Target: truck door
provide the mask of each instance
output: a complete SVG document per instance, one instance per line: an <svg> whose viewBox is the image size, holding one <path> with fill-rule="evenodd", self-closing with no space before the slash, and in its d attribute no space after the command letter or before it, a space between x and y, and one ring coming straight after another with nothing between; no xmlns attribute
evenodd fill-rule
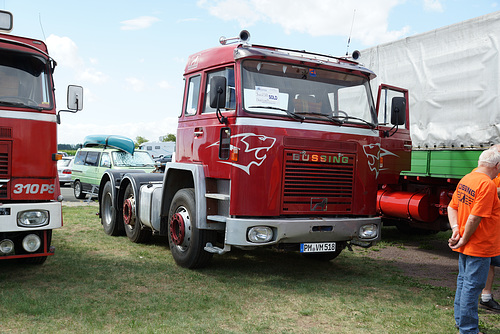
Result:
<svg viewBox="0 0 500 334"><path fill-rule="evenodd" d="M195 129L194 156L197 156L199 160L205 163L214 163L219 160L218 150L219 146L213 146L213 144L220 140L220 134L221 128L228 126L223 119L229 115L231 111L235 110L236 104L235 87L234 72L233 67L226 67L224 68L215 70L207 73L203 88L204 94L204 99L202 102L201 114L199 126ZM225 101L220 104L220 115L216 115L216 108L210 107L210 84L215 77L224 77L226 82L225 93Z"/></svg>
<svg viewBox="0 0 500 334"><path fill-rule="evenodd" d="M226 78L225 101L220 107L221 114L226 117L235 111L236 105L234 67L224 67L208 72L203 73L204 75L196 74L187 79L184 112L179 123L178 135L177 139L178 143L178 149L176 153L176 160L180 162L201 162L208 165L218 160L218 146L212 144L219 142L220 132L220 128L228 126L223 122L221 123L216 113L216 108L210 107L209 94L210 96L210 82L213 77L222 77Z"/></svg>
<svg viewBox="0 0 500 334"><path fill-rule="evenodd" d="M410 170L411 166L411 147L409 111L408 90L383 84L379 87L377 99L377 111L381 143L379 161L379 167L378 184L393 184L398 183L400 172L404 170Z"/></svg>

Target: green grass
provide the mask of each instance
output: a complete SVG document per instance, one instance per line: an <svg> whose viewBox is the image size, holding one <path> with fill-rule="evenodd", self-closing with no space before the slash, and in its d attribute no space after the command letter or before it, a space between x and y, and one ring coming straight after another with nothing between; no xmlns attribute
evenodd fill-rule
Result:
<svg viewBox="0 0 500 334"><path fill-rule="evenodd" d="M259 250L248 252L235 250L222 256L215 256L210 266L201 270L189 270L176 266L164 239L158 238L147 244L133 244L125 237L110 237L104 234L96 213L97 207L63 207L64 227L55 231L53 237L56 253L40 266L28 266L6 261L0 262L0 280L2 287L0 294L0 333L456 333L453 320L453 291L421 284L401 274L385 262L370 259L362 248L354 248L354 252L345 251L336 260L326 263L310 261L297 254L270 250ZM488 333L500 333L500 316L481 314L482 324ZM380 244L384 247L403 244L389 241Z"/></svg>

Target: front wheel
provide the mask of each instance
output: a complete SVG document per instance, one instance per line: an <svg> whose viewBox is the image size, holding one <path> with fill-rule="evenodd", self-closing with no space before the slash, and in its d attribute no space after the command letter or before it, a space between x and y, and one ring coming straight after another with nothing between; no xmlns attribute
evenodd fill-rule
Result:
<svg viewBox="0 0 500 334"><path fill-rule="evenodd" d="M75 198L80 199L84 199L86 196L86 194L84 194L82 189L82 185L80 181L75 181L74 184L74 194Z"/></svg>
<svg viewBox="0 0 500 334"><path fill-rule="evenodd" d="M194 189L180 189L175 195L172 201L169 212L168 240L172 255L176 263L183 267L192 269L207 266L213 255L203 249L208 242L214 243L216 236L215 231L202 230L197 228L196 223L196 210Z"/></svg>
<svg viewBox="0 0 500 334"><path fill-rule="evenodd" d="M107 181L104 186L102 196L100 203L100 210L101 222L103 226L104 232L108 235L113 236L122 235L124 231L123 230L123 223L119 214L117 216L117 212L113 198L113 191L111 181Z"/></svg>

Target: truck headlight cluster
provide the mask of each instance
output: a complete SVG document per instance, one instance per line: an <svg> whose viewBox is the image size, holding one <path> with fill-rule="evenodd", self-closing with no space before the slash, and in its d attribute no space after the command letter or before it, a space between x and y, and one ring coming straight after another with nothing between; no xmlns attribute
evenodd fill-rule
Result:
<svg viewBox="0 0 500 334"><path fill-rule="evenodd" d="M35 234L30 234L23 238L22 244L23 248L28 252L33 252L37 251L40 247L42 242L39 236Z"/></svg>
<svg viewBox="0 0 500 334"><path fill-rule="evenodd" d="M273 232L272 228L264 226L256 226L249 229L247 235L249 241L252 242L259 243L263 243L271 241L273 237Z"/></svg>
<svg viewBox="0 0 500 334"><path fill-rule="evenodd" d="M3 239L5 240L0 241L0 253L4 254L8 254L14 251L14 244L12 240L8 239Z"/></svg>
<svg viewBox="0 0 500 334"><path fill-rule="evenodd" d="M49 212L45 210L31 210L27 211L23 211L18 213L17 218L17 222L18 226L23 227L39 227L47 225L49 222Z"/></svg>
<svg viewBox="0 0 500 334"><path fill-rule="evenodd" d="M376 224L368 224L360 227L359 233L359 237L363 239L372 239L377 237L378 235L378 228Z"/></svg>

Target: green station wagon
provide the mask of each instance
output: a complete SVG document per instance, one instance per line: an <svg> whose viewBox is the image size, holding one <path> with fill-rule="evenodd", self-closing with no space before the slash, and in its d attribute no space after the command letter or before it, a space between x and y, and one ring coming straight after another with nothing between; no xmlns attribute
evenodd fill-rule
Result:
<svg viewBox="0 0 500 334"><path fill-rule="evenodd" d="M93 147L85 147L78 150L75 156L71 179L75 197L79 199L84 199L88 193L92 196L97 195L100 181L104 173L108 169L119 169L142 170L146 172L151 172L155 170L155 163L149 154L145 151L135 150L133 154L115 148Z"/></svg>

